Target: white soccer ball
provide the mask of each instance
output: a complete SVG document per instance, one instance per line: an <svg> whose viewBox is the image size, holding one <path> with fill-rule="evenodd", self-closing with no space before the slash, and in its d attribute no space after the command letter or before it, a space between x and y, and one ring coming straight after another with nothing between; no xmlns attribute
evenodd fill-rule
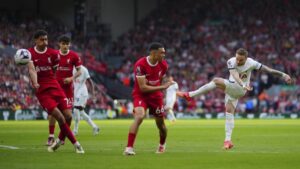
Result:
<svg viewBox="0 0 300 169"><path fill-rule="evenodd" d="M31 59L31 53L26 49L18 49L15 55L14 54L15 63L19 65L26 65Z"/></svg>

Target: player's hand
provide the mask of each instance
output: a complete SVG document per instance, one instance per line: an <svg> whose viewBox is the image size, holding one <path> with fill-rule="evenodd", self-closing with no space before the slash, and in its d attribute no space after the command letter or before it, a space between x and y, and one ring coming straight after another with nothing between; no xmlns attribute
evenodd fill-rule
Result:
<svg viewBox="0 0 300 169"><path fill-rule="evenodd" d="M73 77L69 77L64 79L64 84L68 84L72 82L73 81Z"/></svg>
<svg viewBox="0 0 300 169"><path fill-rule="evenodd" d="M292 84L292 80L290 76L286 74L285 75L284 73L283 78L287 84Z"/></svg>
<svg viewBox="0 0 300 169"><path fill-rule="evenodd" d="M164 86L164 89L166 89L170 86L176 83L173 81L168 81L162 85Z"/></svg>
<svg viewBox="0 0 300 169"><path fill-rule="evenodd" d="M37 83L33 84L32 83L33 88L37 89L41 86Z"/></svg>
<svg viewBox="0 0 300 169"><path fill-rule="evenodd" d="M243 85L243 89L247 91L252 91L253 89L254 88L248 85Z"/></svg>

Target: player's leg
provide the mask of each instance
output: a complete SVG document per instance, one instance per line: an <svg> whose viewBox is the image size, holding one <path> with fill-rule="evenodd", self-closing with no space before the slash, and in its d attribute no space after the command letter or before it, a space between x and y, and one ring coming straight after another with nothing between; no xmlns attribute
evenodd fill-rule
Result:
<svg viewBox="0 0 300 169"><path fill-rule="evenodd" d="M176 118L173 111L173 108L176 101L176 93L173 94L175 95L167 95L166 100L165 110L168 116L166 116L170 118L168 119L172 122L175 122L176 120Z"/></svg>
<svg viewBox="0 0 300 169"><path fill-rule="evenodd" d="M231 140L231 138L234 126L234 116L235 108L237 104L238 100L236 99L230 100L230 96L226 94L225 99L225 110L226 108L225 117L225 134L224 149L229 149L233 148L233 144Z"/></svg>
<svg viewBox="0 0 300 169"><path fill-rule="evenodd" d="M176 117L175 117L173 109L169 107L168 107L165 109L167 113L169 116L169 120L174 123L176 121Z"/></svg>
<svg viewBox="0 0 300 169"><path fill-rule="evenodd" d="M186 93L187 92L177 92L177 95L181 97L183 97L187 99L190 99L190 97L196 97L194 96L205 94L209 92L210 91L215 90L213 89L218 88L224 91L226 87L225 83L223 78L214 78L212 81L202 86L198 89L197 90Z"/></svg>
<svg viewBox="0 0 300 169"><path fill-rule="evenodd" d="M159 129L160 141L159 146L156 152L157 153L163 153L165 152L166 144L167 130L166 126L164 122L164 117L155 117L156 124L158 129Z"/></svg>
<svg viewBox="0 0 300 169"><path fill-rule="evenodd" d="M76 153L84 153L84 151L80 144L76 139L71 130L69 126L71 119L72 121L72 116L71 109L65 109L63 112L63 113L57 108L55 108L52 113L52 115L58 122L61 130L59 134L58 138L53 145L51 145L48 149L49 152L54 152L64 141L66 136L69 139L74 146Z"/></svg>
<svg viewBox="0 0 300 169"><path fill-rule="evenodd" d="M124 155L135 155L135 151L134 153L133 148L136 136L138 132L139 127L143 121L143 120L145 116L145 108L141 106L142 107L135 107L134 110L134 120L129 129L128 138L127 147L125 148Z"/></svg>
<svg viewBox="0 0 300 169"><path fill-rule="evenodd" d="M75 105L74 107L74 127L73 131L74 135L77 135L79 130L79 125L81 115L80 117L80 111Z"/></svg>
<svg viewBox="0 0 300 169"><path fill-rule="evenodd" d="M55 112L51 114L54 118L55 117L59 124L61 130L57 140L56 140L54 144L49 147L48 151L55 151L56 147L59 147L64 141L65 137L67 137L71 142L74 146L76 153L84 153L84 152L78 141L76 139L73 133L70 128L71 123L72 119L72 110L71 112L72 104L71 100L66 98L65 93L61 90L57 90L53 91L52 96L53 94L53 100L56 102L57 106L55 109L56 110ZM59 116L57 117L53 116L55 115ZM59 117L60 121L57 119Z"/></svg>
<svg viewBox="0 0 300 169"><path fill-rule="evenodd" d="M83 118L93 129L93 134L95 135L99 134L99 130L100 130L98 126L94 123L88 114L84 111L84 107L80 106L75 106L75 109L79 110L80 114Z"/></svg>
<svg viewBox="0 0 300 169"><path fill-rule="evenodd" d="M48 146L52 145L55 139L54 133L55 131L55 125L56 121L55 118L50 115L48 115L49 129L49 135L47 143Z"/></svg>

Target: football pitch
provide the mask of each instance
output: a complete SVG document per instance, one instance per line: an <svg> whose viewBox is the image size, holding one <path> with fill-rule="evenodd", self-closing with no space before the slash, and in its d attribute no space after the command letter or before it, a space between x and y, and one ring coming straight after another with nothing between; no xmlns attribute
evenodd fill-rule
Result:
<svg viewBox="0 0 300 169"><path fill-rule="evenodd" d="M101 128L100 134L96 136L92 136L92 129L82 120L80 124L78 139L86 152L85 154L76 154L72 145L68 142L54 153L48 153L45 144L48 134L48 127L47 121L0 121L0 169L113 169L188 169L192 168L197 169L231 169L235 168L246 169L268 169L266 168L279 169L300 168L300 120L236 120L235 127L233 134L233 142L235 146L232 150L226 151L222 149L224 134L224 120L178 120L175 124L171 124L167 121L168 128L167 151L163 154L155 154L159 139L157 130L154 121L150 119L144 121L139 131L136 142L135 147L136 156L123 156L122 153L127 142L128 127L133 120L101 120L96 122ZM56 129L56 136L58 133L58 126Z"/></svg>

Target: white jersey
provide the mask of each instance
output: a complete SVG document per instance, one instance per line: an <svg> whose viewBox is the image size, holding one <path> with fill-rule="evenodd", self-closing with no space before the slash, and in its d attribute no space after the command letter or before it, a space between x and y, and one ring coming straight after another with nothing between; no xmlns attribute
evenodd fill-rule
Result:
<svg viewBox="0 0 300 169"><path fill-rule="evenodd" d="M176 100L176 93L178 89L178 85L175 81L175 83L169 86L166 90L166 106L164 107L169 108L173 108L174 105Z"/></svg>
<svg viewBox="0 0 300 169"><path fill-rule="evenodd" d="M81 75L75 79L74 84L74 93L75 97L84 96L88 97L88 92L86 84L86 80L91 77L90 76L89 73L86 67L82 66L81 67ZM77 73L76 72L76 69L73 69L73 74Z"/></svg>
<svg viewBox="0 0 300 169"><path fill-rule="evenodd" d="M177 93L176 92L178 89L178 85L175 81L175 83L169 86L166 90L166 95L167 99L168 97L173 95Z"/></svg>
<svg viewBox="0 0 300 169"><path fill-rule="evenodd" d="M250 82L251 74L252 70L256 69L260 69L262 66L262 64L258 62L251 58L247 58L247 59L244 65L240 66L237 66L236 62L236 58L234 56L227 61L227 65L228 69L236 69L236 70L239 74L239 76L244 83L248 85L250 84ZM228 81L235 82L235 80L231 74Z"/></svg>

